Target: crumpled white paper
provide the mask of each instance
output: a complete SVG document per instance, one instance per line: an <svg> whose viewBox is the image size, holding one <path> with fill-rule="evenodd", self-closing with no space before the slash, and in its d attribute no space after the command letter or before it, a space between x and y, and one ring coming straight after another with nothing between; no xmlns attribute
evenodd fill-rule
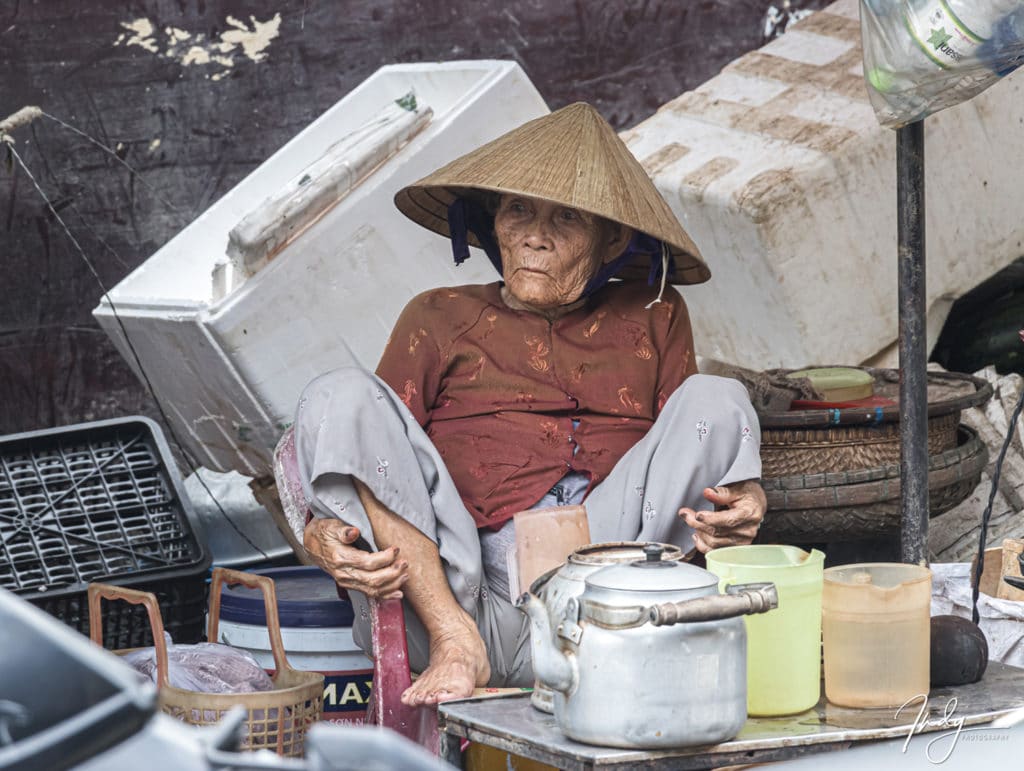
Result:
<svg viewBox="0 0 1024 771"><path fill-rule="evenodd" d="M1020 667L1024 666L1024 602L1000 599L981 593L978 601L979 625L988 642L990 659L1006 664ZM932 590L931 615L954 615L971 619L971 594L970 563L932 563Z"/></svg>

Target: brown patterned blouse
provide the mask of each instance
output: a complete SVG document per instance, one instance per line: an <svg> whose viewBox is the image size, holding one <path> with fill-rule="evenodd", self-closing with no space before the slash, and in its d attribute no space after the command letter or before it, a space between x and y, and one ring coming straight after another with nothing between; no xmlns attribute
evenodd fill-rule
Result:
<svg viewBox="0 0 1024 771"><path fill-rule="evenodd" d="M516 513L532 506L570 469L589 475L592 488L607 475L621 456L646 434L668 397L696 369L690 321L680 294L666 290L664 300L645 310L653 291L643 282L612 283L595 293L586 304L553 322L535 313L510 309L500 298L500 282L429 290L410 301L397 321L376 372L396 391L434 442L478 527L496 527Z"/></svg>

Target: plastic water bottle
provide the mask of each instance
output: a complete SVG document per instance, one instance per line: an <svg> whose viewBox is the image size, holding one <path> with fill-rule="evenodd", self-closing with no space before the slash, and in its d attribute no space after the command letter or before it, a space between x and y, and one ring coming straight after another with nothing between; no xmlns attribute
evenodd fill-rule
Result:
<svg viewBox="0 0 1024 771"><path fill-rule="evenodd" d="M937 66L956 69L962 65L970 65L972 59L977 59L979 48L992 37L993 31L1002 19L1022 9L1020 0L915 0L911 5L914 11L912 18L908 18L908 26L918 46Z"/></svg>
<svg viewBox="0 0 1024 771"><path fill-rule="evenodd" d="M863 0L865 63L870 98L883 125L902 125L970 98L1016 67L1024 53L1024 2L1020 0Z"/></svg>
<svg viewBox="0 0 1024 771"><path fill-rule="evenodd" d="M887 57L900 72L918 71L923 75L934 73L936 68L943 70L959 69L976 65L980 58L979 53L984 47L990 61L997 62L999 48L1018 40L1019 16L1024 7L1021 0L905 0L901 3L890 0L864 0L886 29L877 30L887 41L892 55Z"/></svg>

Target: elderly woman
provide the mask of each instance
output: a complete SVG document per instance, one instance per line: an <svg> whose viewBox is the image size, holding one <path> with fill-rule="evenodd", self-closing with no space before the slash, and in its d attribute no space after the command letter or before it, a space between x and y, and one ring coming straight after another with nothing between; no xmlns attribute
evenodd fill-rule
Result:
<svg viewBox="0 0 1024 771"><path fill-rule="evenodd" d="M365 596L406 599L411 664L424 671L402 698L413 705L470 695L475 686L532 684L526 618L511 606L505 558L514 545L513 515L523 509L584 502L593 541L637 540L671 542L688 551L751 542L766 508L760 478L758 422L743 387L733 380L697 375L688 313L680 295L664 283L699 283L711 276L698 251L643 170L608 124L588 105L576 104L522 126L397 193L396 206L414 221L451 238L457 263L469 256L468 243L482 246L504 281L427 291L409 302L395 326L375 375L352 367L326 374L306 387L295 422L300 469L316 515L303 534L307 551L357 602L356 640L367 648Z"/></svg>

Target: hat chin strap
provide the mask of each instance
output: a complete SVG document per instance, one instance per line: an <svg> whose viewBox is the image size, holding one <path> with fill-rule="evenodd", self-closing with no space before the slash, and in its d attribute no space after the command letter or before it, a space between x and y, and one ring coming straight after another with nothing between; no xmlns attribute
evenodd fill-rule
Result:
<svg viewBox="0 0 1024 771"><path fill-rule="evenodd" d="M602 288L620 269L638 254L650 255L651 265L648 277L648 285L653 286L660 273L660 288L657 297L645 307L649 309L656 303L661 302L667 280L668 273L676 267L668 245L664 242L640 231L634 231L629 242L623 252L616 258L603 266L588 283L581 296L586 297ZM653 257L658 254L662 257L659 261Z"/></svg>
<svg viewBox="0 0 1024 771"><path fill-rule="evenodd" d="M657 297L645 306L645 309L649 309L657 303L662 302L662 298L665 290L670 257L669 250L666 244L662 241L661 246L662 259L661 262L661 275L659 292Z"/></svg>
<svg viewBox="0 0 1024 771"><path fill-rule="evenodd" d="M468 231L472 233L499 274L503 276L503 267L499 248L493 236L493 216L489 214L475 201L458 196L448 207L447 215L454 262L458 266L470 257L468 238Z"/></svg>

